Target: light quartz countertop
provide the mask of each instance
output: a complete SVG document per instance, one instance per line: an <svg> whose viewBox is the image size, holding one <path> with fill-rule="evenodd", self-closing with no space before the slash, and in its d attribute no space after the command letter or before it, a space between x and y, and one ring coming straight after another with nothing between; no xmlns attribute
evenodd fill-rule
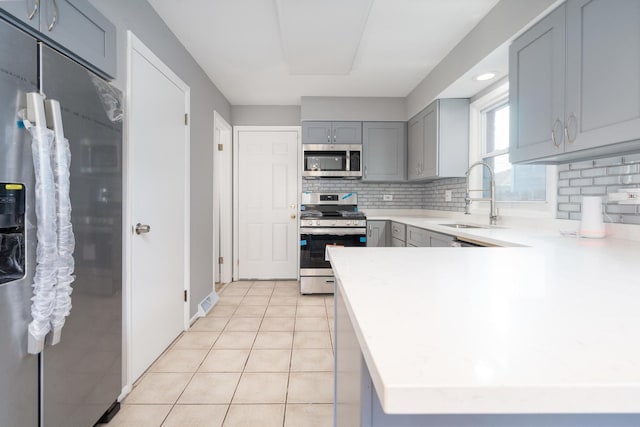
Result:
<svg viewBox="0 0 640 427"><path fill-rule="evenodd" d="M374 219L386 219L504 247L478 248L330 248L329 254L336 277L379 399L387 414L588 413L640 413L640 242L610 238L595 240L561 237L557 231L520 228L452 229L437 224L456 222L450 218L427 218L418 216L374 215Z"/></svg>

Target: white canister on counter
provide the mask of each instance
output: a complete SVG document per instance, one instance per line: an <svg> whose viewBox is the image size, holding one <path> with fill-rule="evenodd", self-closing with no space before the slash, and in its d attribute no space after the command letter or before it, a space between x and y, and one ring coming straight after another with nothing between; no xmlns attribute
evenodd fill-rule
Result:
<svg viewBox="0 0 640 427"><path fill-rule="evenodd" d="M598 196L583 196L582 201L582 214L580 228L580 236L588 238L605 238L605 226L603 218L602 198Z"/></svg>

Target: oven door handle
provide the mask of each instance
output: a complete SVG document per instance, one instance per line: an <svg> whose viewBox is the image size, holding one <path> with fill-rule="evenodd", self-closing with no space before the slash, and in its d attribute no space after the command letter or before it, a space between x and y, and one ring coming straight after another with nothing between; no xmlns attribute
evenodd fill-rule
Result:
<svg viewBox="0 0 640 427"><path fill-rule="evenodd" d="M366 228L300 228L300 234L315 235L325 235L344 236L357 235L366 236Z"/></svg>

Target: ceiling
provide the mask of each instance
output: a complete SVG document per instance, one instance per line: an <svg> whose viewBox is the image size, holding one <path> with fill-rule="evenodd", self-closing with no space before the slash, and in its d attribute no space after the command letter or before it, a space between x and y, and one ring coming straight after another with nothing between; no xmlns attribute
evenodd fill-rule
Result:
<svg viewBox="0 0 640 427"><path fill-rule="evenodd" d="M153 7L232 105L300 105L300 96L352 96L405 97L489 11L499 0L192 0L188 2L171 0L148 0Z"/></svg>

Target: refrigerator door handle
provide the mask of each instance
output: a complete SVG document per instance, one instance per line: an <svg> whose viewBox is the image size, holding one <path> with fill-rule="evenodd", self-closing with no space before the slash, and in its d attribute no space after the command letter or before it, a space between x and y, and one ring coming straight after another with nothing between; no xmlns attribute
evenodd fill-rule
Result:
<svg viewBox="0 0 640 427"><path fill-rule="evenodd" d="M26 119L32 123L36 127L46 127L46 118L44 106L44 97L40 93L36 92L31 92L27 94L27 102Z"/></svg>
<svg viewBox="0 0 640 427"><path fill-rule="evenodd" d="M55 158L54 176L56 185L57 251L57 285L55 291L54 308L50 319L52 331L48 338L47 343L53 346L61 341L61 333L67 317L70 313L71 307L71 297L72 289L71 284L74 280L73 272L75 264L73 256L75 241L71 219L70 182L70 154L69 143L64 134L60 104L57 100L45 100L45 107L46 117L48 127L53 130L55 138L52 150Z"/></svg>

